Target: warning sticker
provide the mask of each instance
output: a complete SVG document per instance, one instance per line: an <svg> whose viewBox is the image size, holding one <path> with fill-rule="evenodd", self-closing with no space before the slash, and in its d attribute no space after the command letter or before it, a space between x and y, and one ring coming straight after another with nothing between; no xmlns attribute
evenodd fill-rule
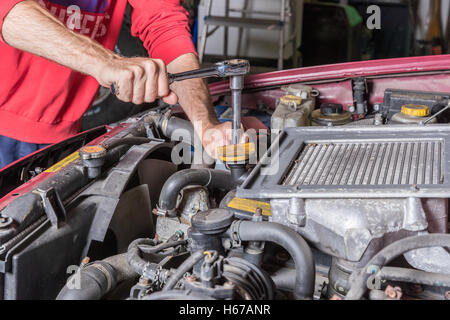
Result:
<svg viewBox="0 0 450 320"><path fill-rule="evenodd" d="M57 172L66 166L79 158L79 154L78 152L74 152L65 158L43 172L45 172L52 173Z"/></svg>
<svg viewBox="0 0 450 320"><path fill-rule="evenodd" d="M254 213L258 207L262 209L262 214L266 216L271 216L271 210L270 203L250 199L240 198L235 197L228 203L228 207L243 211L250 212Z"/></svg>

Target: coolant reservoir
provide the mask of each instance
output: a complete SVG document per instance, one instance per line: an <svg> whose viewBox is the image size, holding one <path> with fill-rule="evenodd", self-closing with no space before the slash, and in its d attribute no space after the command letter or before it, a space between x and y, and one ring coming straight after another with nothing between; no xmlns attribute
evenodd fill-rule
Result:
<svg viewBox="0 0 450 320"><path fill-rule="evenodd" d="M427 106L423 105L412 104L402 105L401 112L394 114L391 119L392 123L405 124L418 124L425 121L429 119L429 109ZM434 118L427 123L436 123L438 119Z"/></svg>
<svg viewBox="0 0 450 320"><path fill-rule="evenodd" d="M320 106L320 109L314 110L312 113L312 126L335 126L344 125L352 121L352 114L349 112L344 110L342 104L325 103Z"/></svg>
<svg viewBox="0 0 450 320"><path fill-rule="evenodd" d="M277 102L276 108L271 118L271 128L274 129L282 130L289 127L293 127L310 126L310 115L315 106L315 98L319 92L308 86L302 85L292 85L287 87L282 88L286 93L286 95L280 98Z"/></svg>

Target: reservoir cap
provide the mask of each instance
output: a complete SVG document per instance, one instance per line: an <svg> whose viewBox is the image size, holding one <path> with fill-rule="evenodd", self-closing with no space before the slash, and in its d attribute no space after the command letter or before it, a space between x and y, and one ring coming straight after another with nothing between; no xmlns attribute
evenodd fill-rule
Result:
<svg viewBox="0 0 450 320"><path fill-rule="evenodd" d="M401 109L401 113L405 115L413 116L418 117L425 117L429 115L429 109L427 106L423 105L411 104L406 104L408 105L403 105Z"/></svg>

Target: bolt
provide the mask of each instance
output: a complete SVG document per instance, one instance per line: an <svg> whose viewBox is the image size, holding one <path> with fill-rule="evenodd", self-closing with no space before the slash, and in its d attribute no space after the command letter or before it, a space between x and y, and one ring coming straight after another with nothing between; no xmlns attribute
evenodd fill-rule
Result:
<svg viewBox="0 0 450 320"><path fill-rule="evenodd" d="M189 275L185 277L184 280L188 282L192 282L191 283L196 281L197 279L198 278L194 275Z"/></svg>
<svg viewBox="0 0 450 320"><path fill-rule="evenodd" d="M232 243L230 239L226 239L223 241L223 245L226 250L230 249L232 247Z"/></svg>
<svg viewBox="0 0 450 320"><path fill-rule="evenodd" d="M400 300L402 296L402 292L401 288L397 286L395 287L388 285L385 290L385 292L384 292L387 297L394 300Z"/></svg>
<svg viewBox="0 0 450 320"><path fill-rule="evenodd" d="M446 291L444 295L444 296L446 300L450 300L450 291Z"/></svg>

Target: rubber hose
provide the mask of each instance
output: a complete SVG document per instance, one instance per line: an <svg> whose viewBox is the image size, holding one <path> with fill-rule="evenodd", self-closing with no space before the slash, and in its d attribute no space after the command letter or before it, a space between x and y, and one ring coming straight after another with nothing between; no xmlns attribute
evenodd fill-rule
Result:
<svg viewBox="0 0 450 320"><path fill-rule="evenodd" d="M450 275L446 274L432 273L419 270L405 268L393 267L383 267L377 275L380 279L400 282L413 283L429 286L446 287L450 287Z"/></svg>
<svg viewBox="0 0 450 320"><path fill-rule="evenodd" d="M365 267L352 273L349 280L350 288L345 298L347 300L358 300L362 298L367 289L367 281L373 273L370 270L376 271L400 255L412 250L429 247L450 247L450 234L427 234L425 235L421 235L409 237L394 242L383 249L379 252L367 263Z"/></svg>
<svg viewBox="0 0 450 320"><path fill-rule="evenodd" d="M183 275L194 267L199 261L203 259L204 255L203 251L196 251L179 266L175 273L174 272L165 285L163 289L163 291L167 291L173 289L177 283L183 276Z"/></svg>
<svg viewBox="0 0 450 320"><path fill-rule="evenodd" d="M159 199L158 209L167 213L168 217L176 217L176 205L179 192L184 188L190 185L196 185L213 188L222 189L229 191L235 187L234 183L229 172L223 170L205 169L186 169L175 173L165 182L161 191Z"/></svg>
<svg viewBox="0 0 450 320"><path fill-rule="evenodd" d="M87 265L70 277L56 298L58 300L98 300L104 297L109 292L115 288L117 284L125 280L131 279L138 275L128 266L126 254L121 254L106 259L102 261L96 261ZM79 276L79 280L75 278Z"/></svg>
<svg viewBox="0 0 450 320"><path fill-rule="evenodd" d="M313 299L315 276L315 268L314 259L310 248L304 239L297 233L286 226L277 223L267 222L240 221L238 230L239 238L243 241L267 241L276 243L288 251L295 263L296 275L294 290L294 294L297 299Z"/></svg>
<svg viewBox="0 0 450 320"><path fill-rule="evenodd" d="M142 300L215 300L215 299L211 297L206 295L202 295L198 293L191 293L184 290L172 290L168 291L162 291L156 292L146 296L142 297Z"/></svg>
<svg viewBox="0 0 450 320"><path fill-rule="evenodd" d="M187 137L184 134L183 137L184 138L190 137L188 138L191 139L191 143L195 142L194 141L195 133L191 122L177 117L171 117L167 120L166 125L163 129L163 133L166 137L170 139L174 138L173 133L177 130L184 130L183 134L184 133L187 133ZM179 139L174 139L177 140L181 140Z"/></svg>
<svg viewBox="0 0 450 320"><path fill-rule="evenodd" d="M292 279L296 277L296 271L295 269L283 267L275 272L275 273L271 275L271 277L275 285L278 289L284 290L293 291L295 283L292 282Z"/></svg>
<svg viewBox="0 0 450 320"><path fill-rule="evenodd" d="M135 272L142 276L146 270L155 269L159 266L158 265L145 260L141 256L141 250L139 249L139 245L156 245L156 241L152 239L145 238L137 239L130 243L127 252L128 263Z"/></svg>

